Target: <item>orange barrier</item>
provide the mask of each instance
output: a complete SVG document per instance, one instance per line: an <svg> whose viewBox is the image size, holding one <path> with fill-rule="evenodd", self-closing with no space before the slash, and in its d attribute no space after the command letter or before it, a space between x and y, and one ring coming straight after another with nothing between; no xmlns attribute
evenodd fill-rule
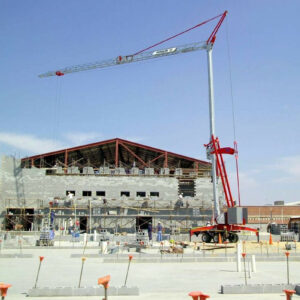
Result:
<svg viewBox="0 0 300 300"><path fill-rule="evenodd" d="M201 291L192 291L194 292L189 292L191 293L187 294L193 298L193 300L207 300L205 299L210 298L210 296L202 293Z"/></svg>
<svg viewBox="0 0 300 300"><path fill-rule="evenodd" d="M13 285L9 284L1 283L0 284L1 298L4 299L5 299L5 296L6 298L8 288L9 288Z"/></svg>

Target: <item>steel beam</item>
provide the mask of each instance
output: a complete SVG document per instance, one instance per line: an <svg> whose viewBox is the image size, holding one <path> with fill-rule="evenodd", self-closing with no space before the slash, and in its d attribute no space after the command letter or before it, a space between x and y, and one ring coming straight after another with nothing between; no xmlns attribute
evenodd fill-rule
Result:
<svg viewBox="0 0 300 300"><path fill-rule="evenodd" d="M157 160L165 155L164 153L162 154L150 161L149 162L149 166L150 168L150 164Z"/></svg>
<svg viewBox="0 0 300 300"><path fill-rule="evenodd" d="M128 152L132 155L146 167L148 167L148 164L146 163L137 155L125 145L121 142L119 140L119 145L123 146Z"/></svg>

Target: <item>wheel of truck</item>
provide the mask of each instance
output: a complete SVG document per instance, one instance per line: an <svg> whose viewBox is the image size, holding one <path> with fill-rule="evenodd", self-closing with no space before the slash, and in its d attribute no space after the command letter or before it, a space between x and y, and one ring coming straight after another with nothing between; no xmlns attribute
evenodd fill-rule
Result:
<svg viewBox="0 0 300 300"><path fill-rule="evenodd" d="M219 243L219 233L215 233L217 234L214 234L213 238L213 242L215 243ZM223 238L221 234L222 243L223 242Z"/></svg>
<svg viewBox="0 0 300 300"><path fill-rule="evenodd" d="M232 233L228 236L230 237L228 238L230 243L237 243L239 239L238 235L234 233Z"/></svg>
<svg viewBox="0 0 300 300"><path fill-rule="evenodd" d="M211 240L211 236L206 232L202 234L202 241L205 243L209 243Z"/></svg>

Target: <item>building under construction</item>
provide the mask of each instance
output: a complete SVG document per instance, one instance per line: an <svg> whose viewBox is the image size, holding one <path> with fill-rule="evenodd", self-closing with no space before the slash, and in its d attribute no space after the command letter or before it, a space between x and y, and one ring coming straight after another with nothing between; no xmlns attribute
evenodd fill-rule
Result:
<svg viewBox="0 0 300 300"><path fill-rule="evenodd" d="M200 225L211 219L212 201L211 164L207 162L121 139L117 138L104 141L24 158L20 160L13 157L3 156L1 164L1 223L3 229L39 230L42 226L44 220L52 216L54 227L67 229L71 224L78 224L81 230L92 230L100 228L121 232L147 228L147 223L151 221L155 225L159 220L167 231L177 230Z"/></svg>

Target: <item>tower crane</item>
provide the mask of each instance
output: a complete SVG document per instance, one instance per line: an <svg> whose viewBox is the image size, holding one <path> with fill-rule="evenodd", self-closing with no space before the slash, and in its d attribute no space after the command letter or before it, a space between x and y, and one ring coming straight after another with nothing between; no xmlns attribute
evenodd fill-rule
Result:
<svg viewBox="0 0 300 300"><path fill-rule="evenodd" d="M247 216L246 208L237 207L233 199L227 174L223 157L223 154L237 154L237 150L229 147L221 148L219 140L215 134L214 90L213 83L212 51L216 38L217 33L227 14L227 10L219 15L198 24L166 39L133 54L127 55L120 55L115 58L97 62L81 64L57 69L39 75L40 78L55 76L63 76L67 74L95 69L121 65L146 60L187 53L200 50L206 50L207 54L208 72L209 98L210 134L210 142L205 146L207 150L207 156L212 162L212 178L213 192L214 212L215 220L213 220L213 224L209 226L192 228L189 234L194 235L202 234L202 241L207 242L213 241L217 243L221 235L223 241L227 239L231 242L238 242L238 237L237 232L244 230L256 232L256 229L245 227ZM203 42L196 42L184 45L155 50L147 51L183 34L216 19L220 19L207 40ZM221 178L224 193L227 206L227 212L223 215L219 206L217 182L218 177Z"/></svg>

